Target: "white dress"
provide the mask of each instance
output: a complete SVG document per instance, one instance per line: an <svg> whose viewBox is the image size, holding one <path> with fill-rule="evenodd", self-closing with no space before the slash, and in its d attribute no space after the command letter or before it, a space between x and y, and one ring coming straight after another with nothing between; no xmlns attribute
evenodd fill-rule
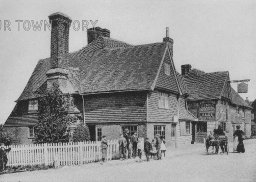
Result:
<svg viewBox="0 0 256 182"><path fill-rule="evenodd" d="M163 141L162 141L160 150L166 151L166 147Z"/></svg>

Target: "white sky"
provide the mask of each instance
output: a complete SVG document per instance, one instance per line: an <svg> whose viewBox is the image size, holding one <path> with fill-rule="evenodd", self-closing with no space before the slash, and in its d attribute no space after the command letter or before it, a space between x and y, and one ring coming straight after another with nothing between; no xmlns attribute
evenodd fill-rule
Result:
<svg viewBox="0 0 256 182"><path fill-rule="evenodd" d="M53 0L36 1L32 0L22 1L20 0L16 1L0 0L0 19L3 25L3 20L10 20L11 24L11 31L4 31L2 26L0 30L0 81L1 85L0 104L0 123L4 123L14 106L17 99L23 90L38 60L50 56L50 31L24 31L24 29L17 30L17 24L14 20L48 20L48 16L52 13L60 11L68 15L74 20L98 20L97 26L110 29L112 38L118 39L133 44L141 44L157 42L161 42L165 34L165 26L170 27L170 37L174 39L174 61L177 69L180 73L180 65L189 63L195 68L203 70L207 72L222 71L229 71L231 79L252 79L249 83L249 93L241 96L247 97L251 100L255 100L256 80L256 8L256 1L252 0L178 0L154 1L150 0L132 1L113 0L101 1L71 0L73 1ZM86 31L75 31L71 28L70 33L70 51L74 51L79 49L87 44L87 40Z"/></svg>

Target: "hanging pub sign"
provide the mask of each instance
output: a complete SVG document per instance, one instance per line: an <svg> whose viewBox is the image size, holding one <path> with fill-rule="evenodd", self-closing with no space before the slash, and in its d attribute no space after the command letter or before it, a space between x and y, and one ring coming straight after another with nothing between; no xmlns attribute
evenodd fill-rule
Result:
<svg viewBox="0 0 256 182"><path fill-rule="evenodd" d="M237 85L237 89L238 93L248 93L248 84L244 82L242 82Z"/></svg>
<svg viewBox="0 0 256 182"><path fill-rule="evenodd" d="M214 101L202 101L201 103L200 101L198 113L199 117L198 115L199 120L215 120L216 104L216 102Z"/></svg>

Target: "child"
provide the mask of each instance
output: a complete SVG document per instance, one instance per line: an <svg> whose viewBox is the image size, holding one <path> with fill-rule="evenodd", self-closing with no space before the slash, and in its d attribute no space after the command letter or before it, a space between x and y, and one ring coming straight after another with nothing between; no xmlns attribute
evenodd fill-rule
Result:
<svg viewBox="0 0 256 182"><path fill-rule="evenodd" d="M138 155L141 160L143 147L143 142L142 138L139 138L138 141L138 146L137 144L138 150Z"/></svg>
<svg viewBox="0 0 256 182"><path fill-rule="evenodd" d="M150 153L151 155L151 159L154 155L155 157L157 153L155 140L153 139L151 143L151 149Z"/></svg>
<svg viewBox="0 0 256 182"><path fill-rule="evenodd" d="M147 137L144 143L144 150L146 157L147 161L149 161L149 158L150 152L152 149L151 143L150 143L148 138Z"/></svg>
<svg viewBox="0 0 256 182"><path fill-rule="evenodd" d="M102 156L102 163L101 163L102 165L104 161L105 163L105 159L107 158L107 153L108 143L106 137L107 136L103 136L101 142Z"/></svg>
<svg viewBox="0 0 256 182"><path fill-rule="evenodd" d="M164 158L165 156L166 148L165 143L166 143L163 136L162 138L161 136L162 143L161 141L161 146L160 151L161 149L161 154L164 154Z"/></svg>

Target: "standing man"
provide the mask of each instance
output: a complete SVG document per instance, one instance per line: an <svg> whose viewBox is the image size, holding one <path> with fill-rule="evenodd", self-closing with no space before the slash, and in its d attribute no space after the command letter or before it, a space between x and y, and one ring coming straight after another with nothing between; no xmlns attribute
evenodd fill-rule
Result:
<svg viewBox="0 0 256 182"><path fill-rule="evenodd" d="M149 140L149 138L146 138L146 139L144 143L144 150L146 157L147 161L149 161L150 151L152 150L152 146Z"/></svg>
<svg viewBox="0 0 256 182"><path fill-rule="evenodd" d="M121 161L122 159L126 159L126 154L127 142L123 135L124 134L120 134L119 143L119 147L120 157Z"/></svg>
<svg viewBox="0 0 256 182"><path fill-rule="evenodd" d="M102 156L102 165L104 161L105 163L105 161L107 157L107 152L108 144L106 136L102 136L101 144Z"/></svg>
<svg viewBox="0 0 256 182"><path fill-rule="evenodd" d="M6 169L7 161L8 163L7 152L8 152L12 149L11 148L5 149L5 147L4 143L1 143L0 148L0 172L4 171Z"/></svg>
<svg viewBox="0 0 256 182"><path fill-rule="evenodd" d="M240 153L240 152L244 153L245 151L243 140L244 140L244 132L241 130L239 124L237 127L236 125L236 130L233 135L234 139L236 138L234 137L238 137L238 139L237 152Z"/></svg>
<svg viewBox="0 0 256 182"><path fill-rule="evenodd" d="M127 145L126 149L127 149L128 157L130 160L131 156L131 152L130 148L131 140L130 142L131 138L129 133L129 129L126 128L124 131L124 138L126 139Z"/></svg>
<svg viewBox="0 0 256 182"><path fill-rule="evenodd" d="M137 151L138 137L136 132L132 135L131 139L132 145L132 149L133 153L132 154L133 158L136 158Z"/></svg>
<svg viewBox="0 0 256 182"><path fill-rule="evenodd" d="M155 147L156 145L157 155L157 159L160 160L161 158L161 142L160 135L158 134L155 135L156 142Z"/></svg>

